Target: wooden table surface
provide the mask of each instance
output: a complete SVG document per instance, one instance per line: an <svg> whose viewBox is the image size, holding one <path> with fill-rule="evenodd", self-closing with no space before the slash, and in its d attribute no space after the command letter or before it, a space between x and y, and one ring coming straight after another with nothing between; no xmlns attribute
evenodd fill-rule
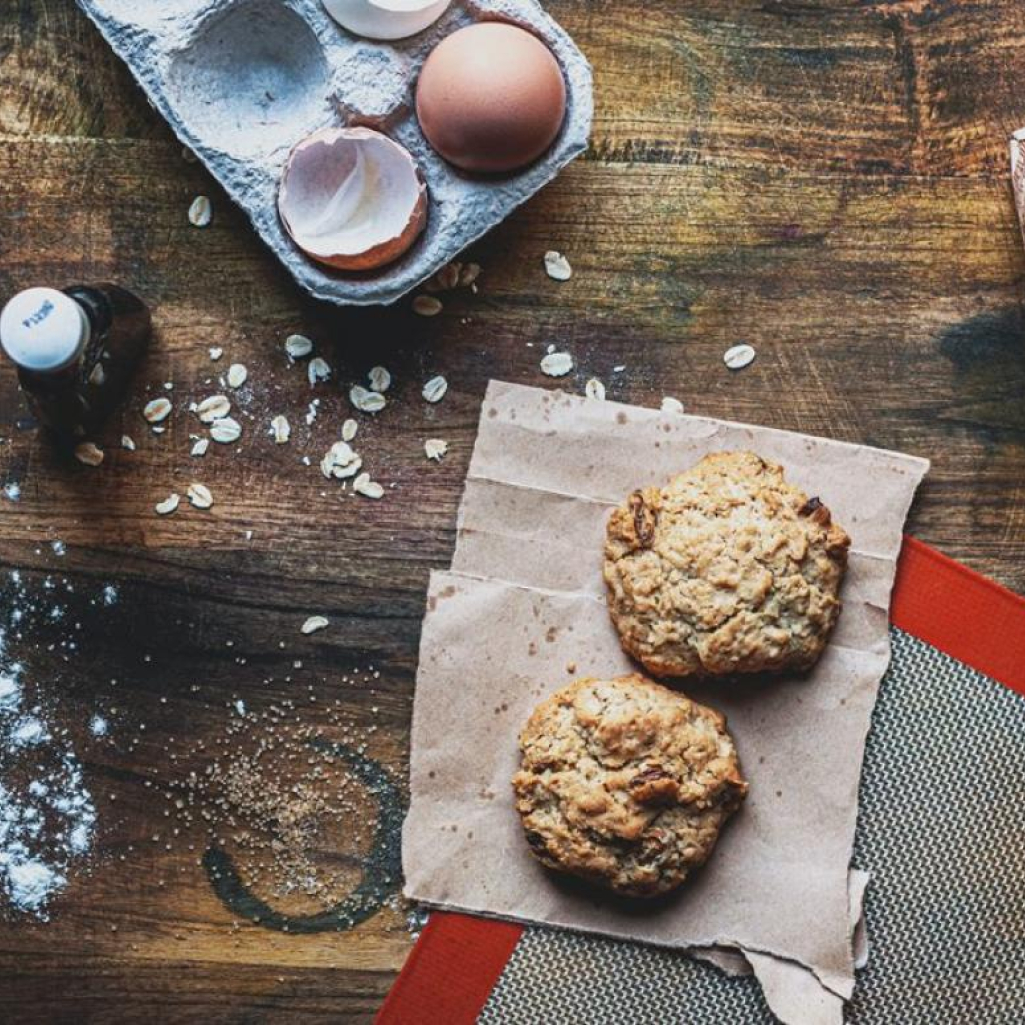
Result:
<svg viewBox="0 0 1025 1025"><path fill-rule="evenodd" d="M598 376L614 399L648 405L676 395L689 410L904 450L934 463L910 520L910 532L1014 589L1025 592L1025 259L1007 180L1007 135L1025 122L1025 7L1017 0L779 0L554 0L548 5L595 64L597 115L590 152L467 255L482 265L479 294L451 292L440 317L416 318L408 307L346 312L306 299L199 165L184 162L181 147L71 0L7 0L0 8L0 293L34 284L117 279L152 302L158 335L128 404L98 439L108 454L98 469L63 460L27 425L10 366L0 370L0 484L21 487L17 502L0 491L0 625L31 700L81 760L98 817L91 855L75 865L46 922L5 909L0 917L0 1018L10 1021L189 1021L370 1020L412 945L395 869L419 631L428 571L447 564L480 401L489 377L554 387L538 366L549 342L574 354L573 391ZM310 819L322 893L286 893L262 860L275 854L251 834L253 793L306 786L310 772L335 795ZM358 447L387 494L376 504L325 482L316 466L348 415L347 387L380 362L395 377L386 411L361 419ZM215 377L236 360L249 366L249 381L236 401L246 433L240 443L191 459L189 402L220 390ZM334 375L314 390L281 349L292 331L313 337ZM157 517L153 504L199 479L213 490L215 507ZM270 750L241 796L216 791L261 743ZM146 399L163 394L176 406L164 435L150 433L139 413ZM551 247L567 253L576 274L563 285L546 278L541 255ZM740 341L756 346L757 362L736 374L723 367L723 350ZM212 196L214 225L197 231L185 215L196 194ZM420 399L423 381L439 372L451 385L436 407ZM290 444L274 445L265 428L281 412L294 424ZM423 458L428 436L451 444L440 465ZM298 626L315 613L329 617L328 629L303 637ZM96 713L111 723L106 738L88 729ZM303 419L312 398L321 402L312 427Z"/></svg>

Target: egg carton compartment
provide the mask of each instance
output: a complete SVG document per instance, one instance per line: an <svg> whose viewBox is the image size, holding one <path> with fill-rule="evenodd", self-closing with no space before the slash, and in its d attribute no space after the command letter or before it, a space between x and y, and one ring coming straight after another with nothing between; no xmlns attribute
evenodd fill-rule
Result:
<svg viewBox="0 0 1025 1025"><path fill-rule="evenodd" d="M302 287L316 297L342 305L388 304L414 289L549 182L587 146L593 113L592 77L589 63L567 34L534 0L456 0L440 20L418 35L394 42L375 42L352 35L336 23L317 0L77 0L177 134L206 165ZM445 162L428 144L414 114L414 85L425 58L443 38L460 28L485 20L505 20L527 29L547 43L560 65L566 82L567 112L559 136L544 156L522 170L497 177L472 177ZM287 236L277 211L277 191L288 155L296 144L320 128L365 125L383 131L409 150L426 181L429 199L428 227L412 248L392 264L361 274L331 271L311 261Z"/></svg>

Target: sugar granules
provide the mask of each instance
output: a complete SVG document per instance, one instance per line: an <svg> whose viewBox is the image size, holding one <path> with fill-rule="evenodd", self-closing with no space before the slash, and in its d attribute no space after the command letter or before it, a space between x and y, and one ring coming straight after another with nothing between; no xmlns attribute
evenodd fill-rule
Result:
<svg viewBox="0 0 1025 1025"><path fill-rule="evenodd" d="M361 757L377 726L356 729L338 707L325 708L314 725L296 701L280 698L258 712L248 710L243 700L232 701L233 713L221 734L171 758L196 767L164 793L182 829L201 824L213 845L229 848L246 883L268 896L291 899L292 910L323 911L337 904L353 890L355 865L370 853L375 818L372 807L379 795L367 788L330 751L315 742L326 733ZM311 687L306 700L317 703Z"/></svg>

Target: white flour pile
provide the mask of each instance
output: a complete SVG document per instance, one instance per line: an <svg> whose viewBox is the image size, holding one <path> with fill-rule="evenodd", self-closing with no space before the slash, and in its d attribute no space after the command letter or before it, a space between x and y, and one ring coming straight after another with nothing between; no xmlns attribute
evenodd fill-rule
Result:
<svg viewBox="0 0 1025 1025"><path fill-rule="evenodd" d="M9 909L47 920L49 901L67 885L69 869L90 851L96 822L96 807L84 783L81 765L64 730L53 727L44 716L41 706L30 704L23 679L24 667L8 658L5 633L0 626L0 886ZM18 604L8 611L9 627L20 622L25 610ZM16 590L21 581L11 574Z"/></svg>

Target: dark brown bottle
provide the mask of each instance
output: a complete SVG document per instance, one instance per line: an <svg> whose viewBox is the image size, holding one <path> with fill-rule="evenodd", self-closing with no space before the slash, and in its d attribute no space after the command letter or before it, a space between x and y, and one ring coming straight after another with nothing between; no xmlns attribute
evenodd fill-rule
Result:
<svg viewBox="0 0 1025 1025"><path fill-rule="evenodd" d="M15 295L0 314L0 345L17 366L21 388L36 419L62 441L72 442L95 430L124 399L130 380L148 347L152 331L150 314L145 304L131 292L114 284L76 285L66 289L32 288Z"/></svg>

